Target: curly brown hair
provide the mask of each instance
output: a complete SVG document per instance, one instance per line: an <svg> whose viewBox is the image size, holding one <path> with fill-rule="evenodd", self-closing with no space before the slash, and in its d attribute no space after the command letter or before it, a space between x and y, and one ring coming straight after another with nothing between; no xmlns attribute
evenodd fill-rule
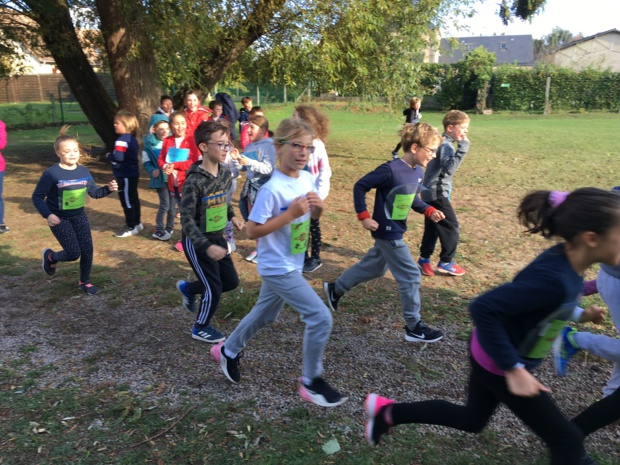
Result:
<svg viewBox="0 0 620 465"><path fill-rule="evenodd" d="M314 133L314 137L319 139L324 142L326 142L329 132L329 121L328 117L317 109L316 107L307 105L299 105L294 110L300 118L310 126Z"/></svg>

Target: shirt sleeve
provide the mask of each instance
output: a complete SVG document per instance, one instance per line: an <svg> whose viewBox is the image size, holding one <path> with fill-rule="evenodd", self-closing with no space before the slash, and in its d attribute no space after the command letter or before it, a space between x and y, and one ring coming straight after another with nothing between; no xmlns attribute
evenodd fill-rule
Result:
<svg viewBox="0 0 620 465"><path fill-rule="evenodd" d="M32 195L32 200L35 207L39 212L43 218L47 218L51 213L51 211L48 206L45 200L50 191L53 186L54 182L53 178L47 169L42 175L38 182Z"/></svg>

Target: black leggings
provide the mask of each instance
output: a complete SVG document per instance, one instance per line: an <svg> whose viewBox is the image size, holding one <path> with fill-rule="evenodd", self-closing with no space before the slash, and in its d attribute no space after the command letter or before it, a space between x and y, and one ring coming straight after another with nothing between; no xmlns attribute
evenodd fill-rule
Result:
<svg viewBox="0 0 620 465"><path fill-rule="evenodd" d="M93 259L93 244L89 222L86 214L84 210L76 216L70 217L59 217L61 221L59 224L50 228L52 232L62 247L61 251L52 253L51 259L54 263L60 261L74 261L80 258L80 282L85 283L89 282Z"/></svg>
<svg viewBox="0 0 620 465"><path fill-rule="evenodd" d="M138 192L139 177L131 177L123 178L117 177L118 189L118 194L124 214L127 227L132 229L136 226L141 223L141 207Z"/></svg>
<svg viewBox="0 0 620 465"><path fill-rule="evenodd" d="M319 219L311 219L310 225L311 247L311 257L316 259L320 259L320 253L322 242L321 232Z"/></svg>
<svg viewBox="0 0 620 465"><path fill-rule="evenodd" d="M593 404L577 416L572 420L580 429L585 437L595 431L620 419L620 388L610 395Z"/></svg>
<svg viewBox="0 0 620 465"><path fill-rule="evenodd" d="M469 391L466 405L459 405L441 400L394 404L392 408L392 419L395 424L420 423L440 425L474 433L480 432L486 425L500 403L504 404L545 442L550 449L552 465L579 465L585 462L587 455L583 443L583 436L577 426L566 418L548 394L544 393L534 397L522 397L511 394L508 390L505 378L488 372L472 359L472 370L469 382Z"/></svg>

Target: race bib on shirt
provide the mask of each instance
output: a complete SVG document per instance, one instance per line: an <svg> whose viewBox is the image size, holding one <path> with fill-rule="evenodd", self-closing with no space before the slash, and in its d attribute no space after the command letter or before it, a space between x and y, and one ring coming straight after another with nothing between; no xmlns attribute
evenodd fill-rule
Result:
<svg viewBox="0 0 620 465"><path fill-rule="evenodd" d="M62 210L72 210L84 207L86 202L86 190L85 186L84 188L69 190L62 190Z"/></svg>
<svg viewBox="0 0 620 465"><path fill-rule="evenodd" d="M309 237L310 223L310 219L302 222L296 223L291 223L291 254L295 255L307 252L308 247Z"/></svg>

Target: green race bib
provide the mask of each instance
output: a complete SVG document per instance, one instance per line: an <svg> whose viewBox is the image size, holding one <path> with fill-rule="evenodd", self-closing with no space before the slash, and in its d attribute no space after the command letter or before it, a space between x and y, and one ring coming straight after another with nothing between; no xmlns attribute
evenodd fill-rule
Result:
<svg viewBox="0 0 620 465"><path fill-rule="evenodd" d="M85 187L80 189L66 190L62 190L62 210L72 210L84 207L86 199L86 193L87 189Z"/></svg>
<svg viewBox="0 0 620 465"><path fill-rule="evenodd" d="M562 320L552 320L544 329L544 333L539 335L539 339L526 355L528 358L539 359L543 359L551 349L556 338L566 325L566 321Z"/></svg>
<svg viewBox="0 0 620 465"><path fill-rule="evenodd" d="M392 220L405 220L413 203L415 197L415 193L410 194L396 194L394 199L393 208L391 214Z"/></svg>
<svg viewBox="0 0 620 465"><path fill-rule="evenodd" d="M302 222L296 223L291 223L291 253L294 255L305 253L308 248L309 235L310 225L310 219Z"/></svg>
<svg viewBox="0 0 620 465"><path fill-rule="evenodd" d="M228 204L224 203L219 205L207 208L206 232L213 232L220 231L225 228L227 222L227 218Z"/></svg>

